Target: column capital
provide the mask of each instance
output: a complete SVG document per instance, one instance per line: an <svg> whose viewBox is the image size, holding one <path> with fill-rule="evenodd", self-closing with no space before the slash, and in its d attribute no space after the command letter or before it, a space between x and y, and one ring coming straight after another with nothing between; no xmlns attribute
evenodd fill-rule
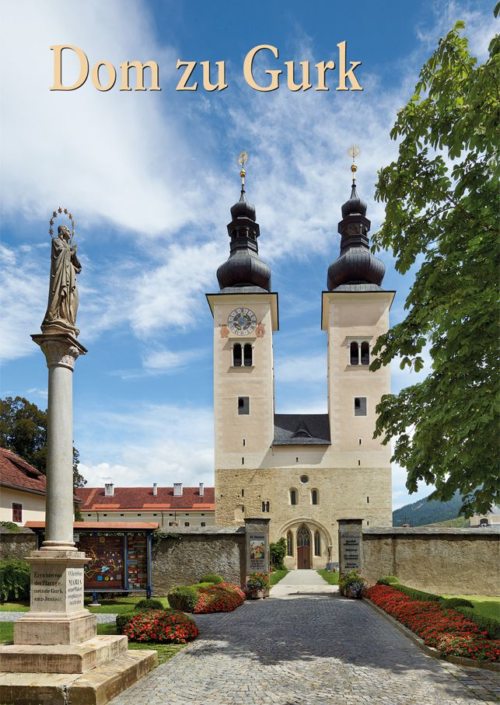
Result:
<svg viewBox="0 0 500 705"><path fill-rule="evenodd" d="M46 358L48 368L57 367L64 367L72 371L76 360L79 356L87 353L87 349L79 343L77 339L69 333L53 334L41 333L43 334L34 334L31 336L34 342L40 346Z"/></svg>

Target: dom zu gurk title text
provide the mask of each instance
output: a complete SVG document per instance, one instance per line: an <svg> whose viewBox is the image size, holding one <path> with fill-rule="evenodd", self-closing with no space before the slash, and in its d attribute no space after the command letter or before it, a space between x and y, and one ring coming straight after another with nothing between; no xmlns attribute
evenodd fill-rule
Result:
<svg viewBox="0 0 500 705"><path fill-rule="evenodd" d="M332 59L312 64L308 61L284 61L279 68L279 51L277 47L267 44L258 45L249 50L243 61L242 71L245 82L253 89L260 92L276 91L284 84L291 91L295 92L308 90L327 91L334 87L336 91L363 91L355 72L361 65L362 61L347 61L347 41L338 42L336 61ZM119 91L160 91L160 71L158 63L151 60L143 62L137 60L123 61L117 69L110 61L100 59L92 65L86 53L78 46L68 44L50 46L53 53L53 82L50 91L73 91L82 87L89 80L97 91L106 92L116 87ZM195 91L199 89L210 92L226 90L229 86L225 61L195 61L177 59L176 68L179 72L179 79L176 86L176 91ZM63 63L68 51L72 53L72 68L76 57L79 74L71 76L72 82L63 81ZM254 67L256 59L259 63L259 72Z"/></svg>

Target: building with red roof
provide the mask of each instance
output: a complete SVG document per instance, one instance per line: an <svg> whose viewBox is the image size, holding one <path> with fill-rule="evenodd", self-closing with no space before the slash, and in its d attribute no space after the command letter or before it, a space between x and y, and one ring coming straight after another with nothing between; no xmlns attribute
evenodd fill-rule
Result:
<svg viewBox="0 0 500 705"><path fill-rule="evenodd" d="M45 517L46 485L46 478L44 474L10 450L0 448L0 521L8 521L21 525L28 521L43 521Z"/></svg>
<svg viewBox="0 0 500 705"><path fill-rule="evenodd" d="M215 525L215 500L213 487L204 487L202 483L197 487L183 487L182 483L175 483L170 487L159 487L156 483L148 487L116 487L110 482L103 487L91 487L77 488L75 492L80 502L80 510L82 518L85 522L157 522L161 531L178 528L194 529Z"/></svg>

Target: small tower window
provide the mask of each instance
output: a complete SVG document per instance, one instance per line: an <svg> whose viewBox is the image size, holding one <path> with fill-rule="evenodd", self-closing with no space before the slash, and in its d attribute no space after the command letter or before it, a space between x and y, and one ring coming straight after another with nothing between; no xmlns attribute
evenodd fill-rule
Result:
<svg viewBox="0 0 500 705"><path fill-rule="evenodd" d="M270 509L270 502L268 501L263 501L262 504L262 512L269 513Z"/></svg>
<svg viewBox="0 0 500 705"><path fill-rule="evenodd" d="M321 554L321 538L320 533L317 529L314 534L314 552L315 556L320 556Z"/></svg>
<svg viewBox="0 0 500 705"><path fill-rule="evenodd" d="M242 365L242 345L239 343L237 343L233 345L233 366L236 367L241 367Z"/></svg>
<svg viewBox="0 0 500 705"><path fill-rule="evenodd" d="M366 397L355 397L354 400L354 416L367 416L367 401Z"/></svg>
<svg viewBox="0 0 500 705"><path fill-rule="evenodd" d="M293 505L297 505L297 490L292 488L292 489L289 490L290 504Z"/></svg>
<svg viewBox="0 0 500 705"><path fill-rule="evenodd" d="M369 365L370 361L369 344L366 340L361 343L361 364L364 365Z"/></svg>
<svg viewBox="0 0 500 705"><path fill-rule="evenodd" d="M312 489L311 492L311 502L313 505L317 505L319 502L319 494L317 489Z"/></svg>
<svg viewBox="0 0 500 705"><path fill-rule="evenodd" d="M248 415L249 413L249 397L238 397L238 414L241 415Z"/></svg>
<svg viewBox="0 0 500 705"><path fill-rule="evenodd" d="M359 346L357 342L354 341L350 343L350 364L353 365L358 365L359 363Z"/></svg>
<svg viewBox="0 0 500 705"><path fill-rule="evenodd" d="M286 538L287 542L287 555L289 556L293 556L293 547L294 549L293 542L293 536L292 531L288 530Z"/></svg>
<svg viewBox="0 0 500 705"><path fill-rule="evenodd" d="M249 342L244 345L244 367L248 367L252 366L253 362L253 351L252 346Z"/></svg>

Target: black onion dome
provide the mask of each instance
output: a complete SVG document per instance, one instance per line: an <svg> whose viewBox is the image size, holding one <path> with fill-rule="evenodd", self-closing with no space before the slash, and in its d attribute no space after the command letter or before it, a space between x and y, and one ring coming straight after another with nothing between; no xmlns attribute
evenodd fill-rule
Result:
<svg viewBox="0 0 500 705"><path fill-rule="evenodd" d="M342 219L339 224L338 229L341 235L341 245L339 258L331 264L328 270L328 278L327 285L329 290L334 290L340 287L344 290L379 290L385 273L385 267L382 261L372 255L369 249L369 241L368 234L371 223L366 217L367 205L357 194L355 182L353 181L350 199L342 205Z"/></svg>
<svg viewBox="0 0 500 705"><path fill-rule="evenodd" d="M258 224L255 220L256 216L256 211L254 206L246 201L243 188L239 201L231 207L232 222L227 225L229 235L231 239L230 246L230 257L217 269L217 276L219 284L221 290L236 288L248 288L260 291L271 291L271 271L269 266L259 257L257 239L260 235L260 229Z"/></svg>

